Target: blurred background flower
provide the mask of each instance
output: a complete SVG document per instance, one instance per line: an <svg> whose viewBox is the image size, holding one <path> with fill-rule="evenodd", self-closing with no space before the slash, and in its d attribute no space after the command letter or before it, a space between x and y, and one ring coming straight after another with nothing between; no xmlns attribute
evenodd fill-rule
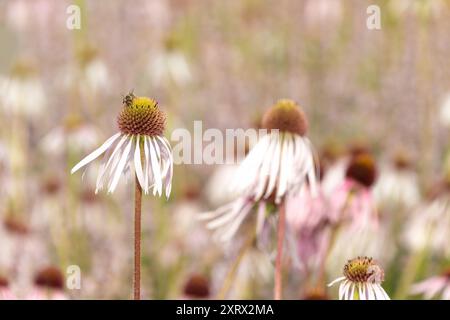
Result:
<svg viewBox="0 0 450 320"><path fill-rule="evenodd" d="M411 286L438 274L449 265L450 217L448 179L450 168L449 110L450 70L447 66L450 53L450 4L445 0L419 1L375 0L381 11L381 30L369 30L366 26L368 0L308 0L228 1L172 0L101 1L5 0L0 2L0 217L0 297L23 298L40 290L33 298L55 298L36 284L36 275L49 266L58 269L64 281L70 264L81 267L81 289L68 289L65 281L55 296L71 299L129 299L132 267L132 192L119 183L113 198L94 194L95 175L86 171L85 182L68 172L84 155L118 131L114 124L124 96L131 91L154 98L167 114L166 139L177 127L192 130L194 120L203 120L203 128L258 128L264 111L282 97L295 100L303 107L309 122L308 135L319 155L321 168L320 201L302 193L300 201L287 210L291 246L284 269L284 298L298 299L310 296L337 298L325 285L340 273L346 260L368 254L381 263L385 272L384 289L391 298L430 298L430 294L412 296ZM226 298L271 298L273 282L273 239L267 237L268 246L247 241L245 232L226 245L214 242L210 231L197 219L200 212L210 211L242 195L227 190L237 165L175 165L171 199L144 199L142 233L142 298L214 298L228 286ZM342 224L334 233L329 208L346 178L350 161L362 151L371 153L378 173L361 202L376 223L354 227ZM81 30L66 28L67 6L74 4L81 8ZM360 207L351 206L352 217L363 222ZM442 284L436 281L443 294L432 297L449 297ZM239 263L229 277L237 259Z"/></svg>

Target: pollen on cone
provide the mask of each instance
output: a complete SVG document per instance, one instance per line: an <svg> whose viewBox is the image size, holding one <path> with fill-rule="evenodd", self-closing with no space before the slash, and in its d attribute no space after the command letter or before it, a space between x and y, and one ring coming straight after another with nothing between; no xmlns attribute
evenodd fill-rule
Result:
<svg viewBox="0 0 450 320"><path fill-rule="evenodd" d="M117 120L120 131L125 134L136 135L159 136L163 134L165 127L166 115L158 107L156 101L145 97L135 97L130 105L124 105L124 106L119 115Z"/></svg>

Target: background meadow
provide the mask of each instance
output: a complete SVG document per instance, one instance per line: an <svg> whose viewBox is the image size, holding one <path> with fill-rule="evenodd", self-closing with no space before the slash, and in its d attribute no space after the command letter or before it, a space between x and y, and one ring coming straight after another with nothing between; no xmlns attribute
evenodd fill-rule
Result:
<svg viewBox="0 0 450 320"><path fill-rule="evenodd" d="M356 147L370 149L377 160L378 179L374 187L374 198L381 220L379 228L355 234L341 230L326 263L326 278L330 281L339 276L346 261L358 255L371 255L384 267L386 280L383 286L392 298L424 298L410 293L411 284L440 273L450 266L450 204L431 221L423 214L435 198L437 187L447 180L446 191L439 190L439 195L449 200L450 170L450 1L393 0L389 1L325 0L244 0L240 1L198 0L114 0L108 1L0 0L0 274L19 297L24 299L36 285L36 275L44 268L57 268L66 276L67 266L76 265L81 269L81 289L75 290L63 289L63 294L70 299L127 299L131 297L133 188L122 181L114 195L94 194L95 170L89 169L82 180L80 174L70 175L70 169L83 157L117 131L116 118L122 106L122 99L131 89L138 95L153 97L167 114L166 138L177 128L193 129L193 121L202 120L204 128L257 128L263 112L280 98L291 98L301 105L309 119L309 136L322 160L323 175ZM142 255L142 293L144 299L173 299L203 296L216 297L227 286L227 298L271 298L273 282L273 257L263 249L254 247L236 264L244 240L239 238L226 245L216 242L196 215L225 203L234 196L227 193L225 179L235 166L181 164L175 166L172 195L169 199L144 196ZM309 284L307 275L297 266L286 265L284 296L289 299L302 299L315 293L324 294L325 288ZM381 31L366 28L367 8L372 3L381 7ZM70 30L66 27L67 7L72 4L81 7L81 30ZM405 169L410 180L399 182L394 174ZM337 299L336 289L327 290L327 298ZM229 271L234 265L237 270L231 278ZM192 286L204 293L190 292Z"/></svg>

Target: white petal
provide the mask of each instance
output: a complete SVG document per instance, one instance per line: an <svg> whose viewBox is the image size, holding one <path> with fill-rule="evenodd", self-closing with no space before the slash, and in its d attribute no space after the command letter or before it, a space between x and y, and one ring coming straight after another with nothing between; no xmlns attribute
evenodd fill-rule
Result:
<svg viewBox="0 0 450 320"><path fill-rule="evenodd" d="M159 163L159 159L157 157L157 151L155 150L156 146L153 143L152 139L149 136L147 141L148 141L150 152L151 166L151 170L155 179L154 183L155 185L153 190L153 194L154 196L157 192L158 193L160 197L162 193L162 186L161 171Z"/></svg>
<svg viewBox="0 0 450 320"><path fill-rule="evenodd" d="M167 198L170 196L172 183L173 173L173 157L170 145L168 141L163 137L156 136L162 142L165 147L166 150L169 157L169 174L166 178L166 188L165 192Z"/></svg>
<svg viewBox="0 0 450 320"><path fill-rule="evenodd" d="M113 179L109 187L108 193L109 192L110 193L114 192L120 177L123 172L124 169L126 164L127 164L127 160L130 152L133 140L133 137L131 137L129 142L124 151L117 166Z"/></svg>
<svg viewBox="0 0 450 320"><path fill-rule="evenodd" d="M225 205L213 211L206 212L198 214L197 218L200 220L206 220L214 218L219 216L232 209L234 205L234 203L230 203L230 204Z"/></svg>
<svg viewBox="0 0 450 320"><path fill-rule="evenodd" d="M247 217L250 210L251 210L252 204L248 203L245 207L240 210L240 216L231 224L226 232L222 235L221 240L224 242L229 241L237 231L240 226L241 225L243 220Z"/></svg>
<svg viewBox="0 0 450 320"><path fill-rule="evenodd" d="M71 174L75 173L78 170L90 162L94 160L99 156L105 152L114 142L121 134L122 133L117 133L111 137L101 146L83 159L76 165L75 165L71 171Z"/></svg>
<svg viewBox="0 0 450 320"><path fill-rule="evenodd" d="M273 161L273 157L275 156L274 151L277 144L277 140L275 136L271 138L269 147L262 163L261 168L256 179L258 182L255 198L257 200L259 200L262 196L269 180L270 170L271 165Z"/></svg>
<svg viewBox="0 0 450 320"><path fill-rule="evenodd" d="M342 281L346 279L346 277L342 276L343 277L339 277L337 278L327 285L329 287L333 286L334 284Z"/></svg>
<svg viewBox="0 0 450 320"><path fill-rule="evenodd" d="M365 294L365 285L361 283L358 286L359 301L360 300L367 300Z"/></svg>
<svg viewBox="0 0 450 320"><path fill-rule="evenodd" d="M208 223L207 226L208 228L213 229L218 227L232 220L240 213L242 209L245 205L245 202L244 202L239 201L234 203L232 210L229 212L224 214L218 218Z"/></svg>
<svg viewBox="0 0 450 320"><path fill-rule="evenodd" d="M151 169L150 160L150 155L149 148L147 142L146 143L147 138L148 137L144 136L144 152L145 156L144 171L144 183L147 188L144 190L147 195L150 189L149 178L152 185L153 183L153 175L151 172L150 167Z"/></svg>
<svg viewBox="0 0 450 320"><path fill-rule="evenodd" d="M135 146L134 162L135 172L142 189L147 191L148 187L145 183L145 180L142 167L141 153L140 146L140 141L141 137L137 134Z"/></svg>
<svg viewBox="0 0 450 320"><path fill-rule="evenodd" d="M291 161L293 146L288 138L284 138L283 141L283 145L281 153L282 153L281 165L280 169L278 185L276 197L276 202L278 202L285 193L287 189L288 174L288 170L291 169L289 165Z"/></svg>
<svg viewBox="0 0 450 320"><path fill-rule="evenodd" d="M355 300L355 296L354 296L356 284L354 283L351 284L350 293L348 297L348 300Z"/></svg>
<svg viewBox="0 0 450 320"><path fill-rule="evenodd" d="M108 168L123 144L128 138L129 137L124 135L115 147L114 150L109 157L106 163L103 163L99 171L96 184L96 194L98 190L102 189L104 176L107 171Z"/></svg>
<svg viewBox="0 0 450 320"><path fill-rule="evenodd" d="M368 298L368 300L376 300L374 292L372 285L373 284L366 284L366 290Z"/></svg>
<svg viewBox="0 0 450 320"><path fill-rule="evenodd" d="M270 175L269 176L269 181L267 185L266 192L264 196L264 198L266 198L270 197L273 191L279 176L279 171L281 160L281 148L282 146L281 141L277 140L275 144L275 147L272 159Z"/></svg>

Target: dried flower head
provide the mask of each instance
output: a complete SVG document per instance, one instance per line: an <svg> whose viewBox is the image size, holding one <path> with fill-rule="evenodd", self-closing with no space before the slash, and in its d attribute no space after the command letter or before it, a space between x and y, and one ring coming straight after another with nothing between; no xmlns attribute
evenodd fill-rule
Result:
<svg viewBox="0 0 450 320"><path fill-rule="evenodd" d="M298 104L292 100L286 99L281 99L271 108L264 114L262 121L262 128L271 130L275 129L279 130L283 132L288 132L296 134L303 136L307 133L308 125L305 114Z"/></svg>
<svg viewBox="0 0 450 320"><path fill-rule="evenodd" d="M377 171L375 161L371 155L367 153L362 153L353 157L350 162L347 168L346 173L346 177L356 182L365 187L371 187L374 183L376 179Z"/></svg>
<svg viewBox="0 0 450 320"><path fill-rule="evenodd" d="M201 275L197 274L193 274L195 275L190 276L184 287L184 293L186 296L198 299L206 298L208 297L210 293L209 284L209 280L205 277Z"/></svg>
<svg viewBox="0 0 450 320"><path fill-rule="evenodd" d="M59 269L55 267L50 266L42 269L36 274L34 281L35 285L38 286L53 289L58 289L62 290L64 286L64 278L62 273Z"/></svg>

